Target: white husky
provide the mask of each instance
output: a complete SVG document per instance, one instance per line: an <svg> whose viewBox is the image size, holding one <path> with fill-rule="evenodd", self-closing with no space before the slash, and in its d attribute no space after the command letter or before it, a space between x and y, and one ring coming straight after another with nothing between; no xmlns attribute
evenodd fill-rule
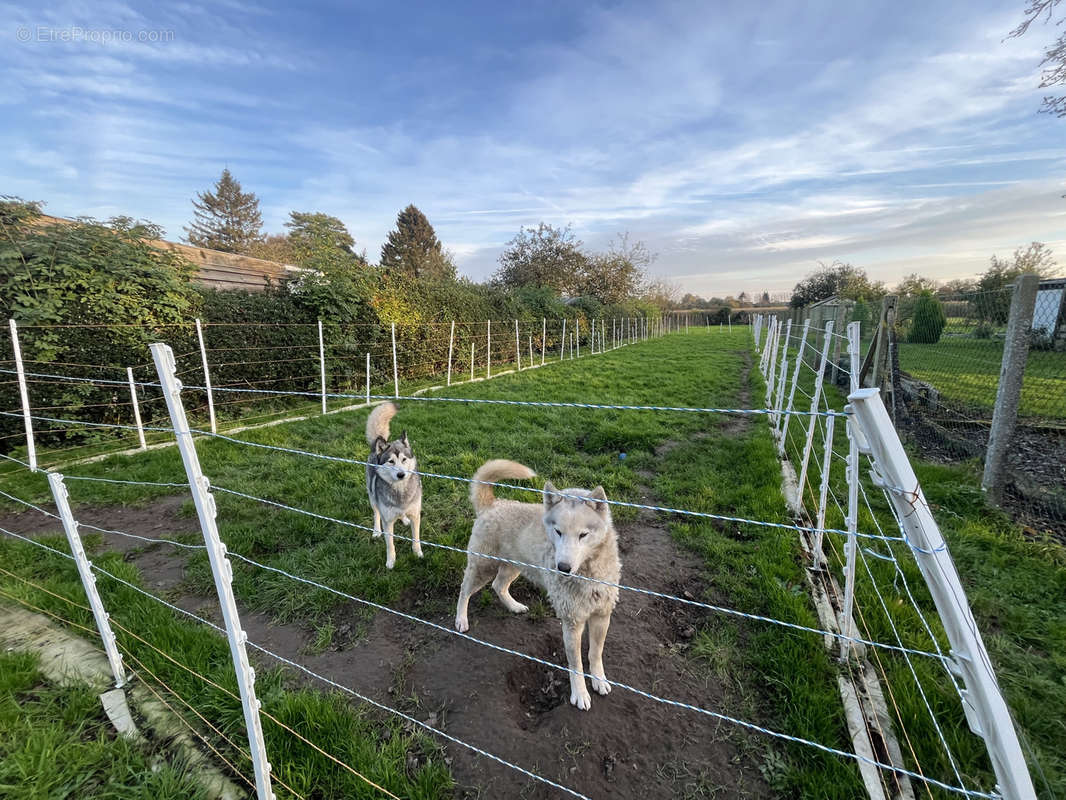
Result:
<svg viewBox="0 0 1066 800"><path fill-rule="evenodd" d="M603 488L558 490L547 481L543 504L496 499L491 486L485 483L508 479L526 479L536 476L528 467L508 460L493 460L485 463L476 473L469 493L477 515L468 546L468 558L457 606L455 626L462 633L469 629L468 608L470 597L492 580L493 587L505 607L516 614L529 610L510 595L509 586L520 574L544 588L562 625L564 644L570 671L571 703L583 711L591 707L591 696L586 688L582 658L582 638L587 623L589 631L589 673L592 677L592 689L605 696L611 688L605 677L602 654L611 614L618 597L618 588L560 573L589 577L618 584L621 570L616 534ZM475 555L481 553L559 571L555 572L514 565Z"/></svg>

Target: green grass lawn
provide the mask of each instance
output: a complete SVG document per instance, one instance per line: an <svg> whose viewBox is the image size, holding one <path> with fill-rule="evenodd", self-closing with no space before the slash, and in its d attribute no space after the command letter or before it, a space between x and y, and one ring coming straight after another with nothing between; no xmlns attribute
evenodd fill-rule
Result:
<svg viewBox="0 0 1066 800"><path fill-rule="evenodd" d="M38 669L36 656L28 653L0 652L0 796L14 800L37 800L74 797L106 797L127 800L203 800L207 795L185 770L160 758L157 747L141 747L116 734L105 714L96 693L84 684L57 685L47 682Z"/></svg>
<svg viewBox="0 0 1066 800"><path fill-rule="evenodd" d="M1003 347L1001 340L984 340L965 337L945 337L935 344L899 343L900 368L919 379L931 383L947 401L987 413L990 419L997 392ZM1019 409L1021 415L1057 420L1066 419L1066 352L1031 350L1028 356Z"/></svg>
<svg viewBox="0 0 1066 800"><path fill-rule="evenodd" d="M561 486L604 485L610 498L636 500L650 480L657 504L768 521L787 521L774 446L764 419L745 422L719 415L467 405L412 401L404 403L393 427L409 430L423 470L467 477L488 457L515 457ZM921 469L982 623L1006 692L1054 787L1066 790L1061 754L1066 638L1066 570L1061 549L1027 543L1006 521L984 509L973 475L965 470ZM764 390L756 369L741 380L751 359L749 331L692 330L606 354L451 389L449 395L484 398L730 407L742 404L747 390L758 407ZM443 608L453 603L464 563L461 555L429 548L421 561L399 542L397 570L383 571L383 545L361 532L218 493L219 526L230 550L376 602L397 605L415 586ZM849 745L832 662L818 637L711 615L692 646L695 668L714 670L748 687L744 709L717 709L783 732L847 750ZM670 528L680 542L705 557L708 601L805 625L819 626L804 585L804 564L798 538L790 531L671 517ZM452 790L436 744L371 721L335 698L307 690L292 692L276 671L263 676L264 707L288 709L290 724L335 730L328 742L345 741L352 764L406 797L444 797ZM363 468L244 447L217 439L198 442L203 469L214 484L369 525ZM854 798L863 792L854 762L759 736L769 783L780 796ZM118 619L131 618L164 649L178 648L226 686L233 685L224 643L129 590L100 581L106 605ZM235 562L235 587L242 604L326 632L341 599ZM361 459L365 457L362 410L247 432L242 439ZM464 483L426 478L423 539L464 547L472 518ZM333 782L323 796L360 796L361 787L266 724L272 760L295 789L307 790L322 781ZM993 785L981 743L965 731L957 696L943 693L942 675L922 675L968 777L984 788ZM171 448L77 467L72 474L158 481L184 481L179 455ZM3 538L0 557L9 568L77 598L81 593L70 565ZM951 781L915 692L902 689L898 700L920 763L934 776ZM143 504L174 489L69 482L74 503ZM156 659L151 668L174 680L234 731L240 728L239 708ZM44 478L20 472L4 475L4 490L36 502L49 500ZM927 647L918 619L903 606L892 610L909 640ZM859 597L877 639L892 640L867 588ZM212 590L205 558L194 556L189 565L191 588L206 594ZM423 769L412 776L402 768L404 747L428 753ZM895 686L914 685L904 661L884 656ZM45 608L57 602L12 581L0 583ZM133 569L112 554L96 560L136 581ZM636 512L618 508L615 521L625 524ZM901 554L911 585L921 588L915 572Z"/></svg>

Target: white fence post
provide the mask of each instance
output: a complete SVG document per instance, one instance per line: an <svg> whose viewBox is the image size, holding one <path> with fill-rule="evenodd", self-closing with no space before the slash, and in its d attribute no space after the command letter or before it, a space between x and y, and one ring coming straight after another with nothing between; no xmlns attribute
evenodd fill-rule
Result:
<svg viewBox="0 0 1066 800"><path fill-rule="evenodd" d="M564 360L566 348L566 318L564 317L562 321L562 330L560 348L560 361Z"/></svg>
<svg viewBox="0 0 1066 800"><path fill-rule="evenodd" d="M470 380L473 381L475 376L474 372L475 352L475 344L472 340L470 350L471 353L470 358Z"/></svg>
<svg viewBox="0 0 1066 800"><path fill-rule="evenodd" d="M1000 691L989 657L948 549L877 388L853 390L848 399L853 415L865 439L874 463L875 477L888 491L888 496L932 597L951 646L951 669L966 684L962 692L963 707L971 730L984 738L997 779L997 790L1008 800L1034 800L1036 795L1009 710Z"/></svg>
<svg viewBox="0 0 1066 800"><path fill-rule="evenodd" d="M787 403L786 412L780 422L779 450L783 455L785 446L787 431L794 406L794 400L803 360L809 329L810 319L804 321L797 357L795 362L791 386Z"/></svg>
<svg viewBox="0 0 1066 800"><path fill-rule="evenodd" d="M855 427L854 419L849 417L847 421L847 431L849 443L849 451L847 460L848 504L846 526L848 534L845 544L845 559L844 572L845 582L842 615L840 629L844 637L853 637L852 622L852 612L854 603L855 575L857 552L858 500L860 473L860 457L859 434ZM851 375L850 384L852 393L859 389L859 372L861 367L860 344L860 322L853 322L848 325L848 345ZM846 639L841 639L841 659L845 658L852 644Z"/></svg>
<svg viewBox="0 0 1066 800"><path fill-rule="evenodd" d="M824 341L817 374L815 378L814 390L810 409L810 413L799 475L799 483L802 499L802 490L805 484L811 453L813 446L814 433L823 387L825 372L833 330L833 320L826 322Z"/></svg>
<svg viewBox="0 0 1066 800"><path fill-rule="evenodd" d="M486 363L486 379L491 378L491 320L487 320L486 339L487 344Z"/></svg>
<svg viewBox="0 0 1066 800"><path fill-rule="evenodd" d="M207 395L210 426L212 433L216 433L217 429L213 398L213 393L209 370L208 358L202 330L201 320L197 318L195 323L202 360L202 364Z"/></svg>
<svg viewBox="0 0 1066 800"><path fill-rule="evenodd" d="M544 366L545 362L546 350L547 343L546 342L546 318L542 318L542 332L541 355L541 366Z"/></svg>
<svg viewBox="0 0 1066 800"><path fill-rule="evenodd" d="M370 377L371 373L370 370L370 354L368 351L366 354L366 403L370 404Z"/></svg>
<svg viewBox="0 0 1066 800"><path fill-rule="evenodd" d="M320 362L321 398L321 405L323 414L327 413L326 384L326 374L324 350L323 326L320 318L318 321L318 338Z"/></svg>
<svg viewBox="0 0 1066 800"><path fill-rule="evenodd" d="M78 532L78 523L74 520L70 507L67 489L64 483L62 473L50 472L47 476L50 487L87 597L115 680L115 688L122 688L126 683L126 677L122 663L122 657L117 648L116 639L109 623L109 617L104 608L96 586L96 577L92 570Z"/></svg>
<svg viewBox="0 0 1066 800"><path fill-rule="evenodd" d="M575 339L577 347L577 357L580 358L580 318L575 318Z"/></svg>
<svg viewBox="0 0 1066 800"><path fill-rule="evenodd" d="M601 353L606 352L608 348L606 337L605 326L605 320L601 318L600 340L601 348Z"/></svg>
<svg viewBox="0 0 1066 800"><path fill-rule="evenodd" d="M17 376L23 413L27 447L28 461L31 471L37 472L37 462L30 407L28 397L28 392L17 329L17 325L15 319L9 319L9 325L11 336Z"/></svg>
<svg viewBox="0 0 1066 800"><path fill-rule="evenodd" d="M137 429L139 440L141 450L147 450L146 443L141 417L137 392L133 377L132 368L127 367L127 376L131 397L131 401L135 424Z"/></svg>
<svg viewBox="0 0 1066 800"><path fill-rule="evenodd" d="M775 436L779 434L778 427L781 421L781 413L784 403L784 390L787 379L787 369L790 337L791 333L792 321L788 320L786 327L784 338L784 342L781 347L780 358L780 371L777 379L776 396L774 403L775 414L772 421L774 428L773 432Z"/></svg>
<svg viewBox="0 0 1066 800"><path fill-rule="evenodd" d="M516 356L516 371L521 371L521 354L520 345L519 322L516 318L515 321L515 334Z"/></svg>
<svg viewBox="0 0 1066 800"><path fill-rule="evenodd" d="M453 319L450 328L449 349L447 371L447 385L451 385L452 364L454 344L455 323Z"/></svg>
<svg viewBox="0 0 1066 800"><path fill-rule="evenodd" d="M818 509L816 519L816 529L813 550L813 569L820 569L824 558L822 546L833 452L833 442L836 416L831 415L826 417L824 450L821 477ZM802 498L803 486L799 485L799 490L801 497L799 505L802 505ZM811 418L817 420L816 416Z"/></svg>
<svg viewBox="0 0 1066 800"><path fill-rule="evenodd" d="M392 356L394 377L394 397L399 398L398 381L398 368L397 351L395 329L395 321L391 325Z"/></svg>
<svg viewBox="0 0 1066 800"><path fill-rule="evenodd" d="M274 800L270 782L270 764L267 760L259 710L261 706L255 695L255 673L249 662L245 645L247 634L241 629L238 611L232 587L232 565L226 556L226 549L220 538L216 522L216 508L209 482L202 472L180 394L181 386L175 375L175 363L171 347L161 343L154 343L150 347L199 519L219 600L240 694L254 772L258 800Z"/></svg>
<svg viewBox="0 0 1066 800"><path fill-rule="evenodd" d="M532 338L531 334L528 338L528 350L529 354L528 367L526 368L534 368L533 357Z"/></svg>
<svg viewBox="0 0 1066 800"><path fill-rule="evenodd" d="M780 322L774 326L772 335L767 339L768 351L768 358L766 368L766 388L765 407L769 408L772 402L775 385L777 358L780 345Z"/></svg>

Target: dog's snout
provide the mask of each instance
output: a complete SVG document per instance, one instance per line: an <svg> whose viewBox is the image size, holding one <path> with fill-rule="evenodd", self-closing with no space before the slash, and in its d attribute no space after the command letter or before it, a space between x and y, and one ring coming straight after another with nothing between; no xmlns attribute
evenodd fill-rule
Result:
<svg viewBox="0 0 1066 800"><path fill-rule="evenodd" d="M571 571L571 564L567 562L560 562L556 565L561 572L568 573Z"/></svg>
<svg viewBox="0 0 1066 800"><path fill-rule="evenodd" d="M400 470L401 471L397 471L397 479L401 479L401 480L405 478L406 474L404 471Z"/></svg>

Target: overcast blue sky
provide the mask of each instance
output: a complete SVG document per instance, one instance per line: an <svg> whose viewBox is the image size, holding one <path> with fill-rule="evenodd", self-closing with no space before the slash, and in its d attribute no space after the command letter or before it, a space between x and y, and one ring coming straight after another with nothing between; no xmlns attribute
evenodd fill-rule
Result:
<svg viewBox="0 0 1066 800"><path fill-rule="evenodd" d="M260 199L266 228L279 232L290 210L323 211L340 217L373 261L400 208L413 202L425 212L464 273L479 280L491 273L501 247L523 225L570 223L588 246L603 247L616 232L628 231L658 253L655 272L703 295L788 289L819 260L847 259L890 283L911 270L943 279L978 274L994 252L1003 256L1035 239L1048 242L1066 263L1066 121L1037 114L1040 52L1056 30L1037 25L1023 40L1002 40L1020 18L1023 1L786 2L258 3L230 0L211 4L54 3L48 8L3 4L0 154L5 193L46 202L46 211L62 216L124 214L159 222L175 240L189 220L193 193L211 186L225 165Z"/></svg>

